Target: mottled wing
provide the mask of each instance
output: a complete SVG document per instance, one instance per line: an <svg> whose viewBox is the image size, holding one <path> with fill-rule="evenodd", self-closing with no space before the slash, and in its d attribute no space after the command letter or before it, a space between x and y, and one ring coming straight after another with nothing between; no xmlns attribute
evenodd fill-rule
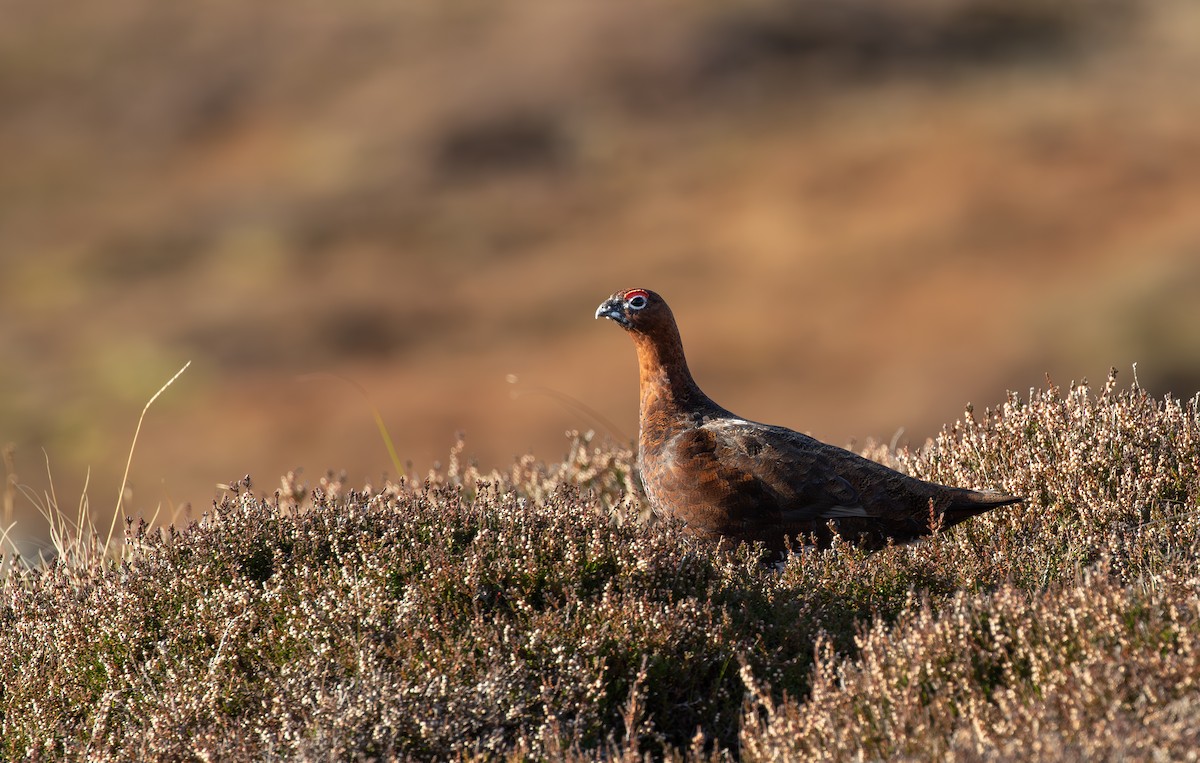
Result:
<svg viewBox="0 0 1200 763"><path fill-rule="evenodd" d="M829 542L830 524L846 539L873 549L884 545L891 539L902 543L929 533L934 524L947 528L994 507L1019 501L1018 497L983 493L921 481L858 455L785 428L732 419L716 419L703 426L716 434L719 452L726 453L725 461L752 475L774 499L779 522L775 535L815 534L822 543ZM758 533L748 526L745 534L773 544L765 527Z"/></svg>
<svg viewBox="0 0 1200 763"><path fill-rule="evenodd" d="M784 534L813 533L828 535L828 521L870 516L858 490L839 474L827 448L817 441L787 429L733 419L715 419L670 438L644 469L653 469L654 502L685 518L695 531L760 540L775 548L781 544Z"/></svg>

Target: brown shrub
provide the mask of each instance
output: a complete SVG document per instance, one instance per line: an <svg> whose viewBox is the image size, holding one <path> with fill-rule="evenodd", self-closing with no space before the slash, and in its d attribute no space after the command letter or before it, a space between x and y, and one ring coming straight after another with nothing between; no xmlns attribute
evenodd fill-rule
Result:
<svg viewBox="0 0 1200 763"><path fill-rule="evenodd" d="M1197 401L1153 400L1135 386L1120 392L1111 377L1098 396L1084 386L1045 389L957 423L919 452L869 451L920 477L1027 494L1029 505L986 515L924 543L868 555L847 547L799 551L779 573L761 566L753 550L719 548L689 540L674 523L638 521L631 454L577 437L561 465L522 458L508 474L482 474L453 451L448 467L425 480L354 491L330 477L308 496L291 481L273 499L235 491L195 525L176 531L131 524L120 564L85 555L34 567L17 565L4 580L0 635L1 756L12 759L369 759L477 757L636 758L644 754L748 759L1184 757L1198 747L1200 623Z"/></svg>

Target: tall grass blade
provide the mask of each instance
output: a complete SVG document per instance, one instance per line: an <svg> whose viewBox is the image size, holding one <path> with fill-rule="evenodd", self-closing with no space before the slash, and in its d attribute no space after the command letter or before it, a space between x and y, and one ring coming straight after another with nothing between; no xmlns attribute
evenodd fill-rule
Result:
<svg viewBox="0 0 1200 763"><path fill-rule="evenodd" d="M106 549L111 542L117 521L117 517L121 515L122 505L134 451L145 416L149 408L162 393L177 380L190 365L190 359L184 366L153 395L144 407L137 424L119 491L118 498L104 546Z"/></svg>

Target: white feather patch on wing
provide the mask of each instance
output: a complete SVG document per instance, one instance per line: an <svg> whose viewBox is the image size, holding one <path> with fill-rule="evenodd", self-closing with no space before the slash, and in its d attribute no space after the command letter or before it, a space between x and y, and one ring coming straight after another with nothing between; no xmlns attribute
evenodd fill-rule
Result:
<svg viewBox="0 0 1200 763"><path fill-rule="evenodd" d="M738 429L747 426L756 426L753 422L738 418L722 418L706 422L703 425L704 428L715 429Z"/></svg>
<svg viewBox="0 0 1200 763"><path fill-rule="evenodd" d="M859 517L874 517L863 506L852 506L836 505L818 510L811 507L801 507L780 512L780 517L783 522L810 521L815 518L828 519Z"/></svg>
<svg viewBox="0 0 1200 763"><path fill-rule="evenodd" d="M846 506L838 505L823 509L821 512L821 517L832 518L859 517L866 517L871 516L863 506Z"/></svg>

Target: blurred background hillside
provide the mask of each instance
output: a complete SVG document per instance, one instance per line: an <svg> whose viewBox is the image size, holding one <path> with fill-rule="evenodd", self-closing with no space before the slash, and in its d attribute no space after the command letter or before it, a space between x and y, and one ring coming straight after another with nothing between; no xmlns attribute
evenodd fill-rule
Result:
<svg viewBox="0 0 1200 763"><path fill-rule="evenodd" d="M416 474L424 474L465 430L467 455L501 469L521 452L556 461L566 449L564 431L598 426L543 394L510 395L545 386L597 409L626 439L636 434L636 370L631 343L616 326L592 320L597 303L620 287L650 286L672 302L700 386L740 415L790 426L841 445L871 438L920 444L972 402L981 408L1044 381L1099 380L1113 364L1157 395L1193 396L1200 385L1200 4L1122 0L757 0L741 3L442 0L438 2L26 2L0 0L0 444L12 443L16 480L42 493L48 459L60 505L74 507L88 477L92 510L108 520L141 406L188 359L193 366L150 410L133 460L128 511L182 518L203 512L223 483L249 472L265 492L297 466L310 485L332 467L359 484L393 471L365 400L346 383L310 372L337 374L365 388ZM18 537L45 532L29 501L17 495Z"/></svg>

